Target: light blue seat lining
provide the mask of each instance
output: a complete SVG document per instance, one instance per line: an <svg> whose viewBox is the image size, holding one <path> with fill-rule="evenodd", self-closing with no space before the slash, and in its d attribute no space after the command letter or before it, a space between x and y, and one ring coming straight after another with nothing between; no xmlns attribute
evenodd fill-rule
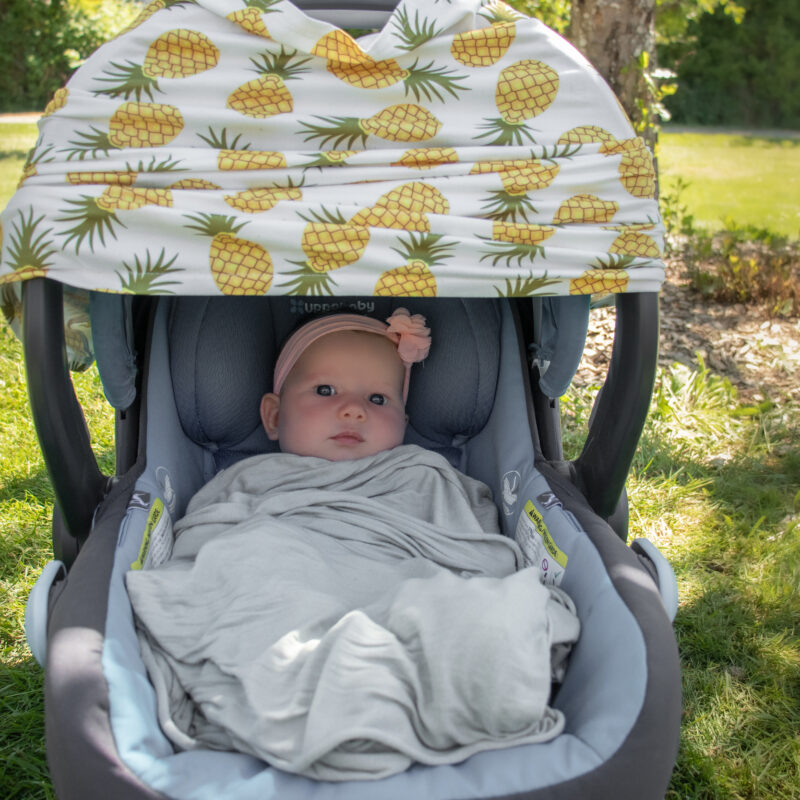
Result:
<svg viewBox="0 0 800 800"><path fill-rule="evenodd" d="M566 712L567 731L551 742L478 754L459 765L440 767L415 767L399 775L377 782L320 783L274 770L255 759L241 754L199 751L176 754L157 726L155 696L140 658L131 612L124 586L124 574L138 556L147 510L130 507L121 528L110 591L103 665L109 688L111 724L120 757L143 782L175 800L217 800L224 796L240 800L367 800L418 797L437 800L476 798L521 792L561 782L595 769L620 747L633 726L643 701L647 681L643 638L635 620L616 592L595 548L566 513L556 508L547 513L550 530L569 559L563 586L577 603L583 630L555 704ZM494 409L486 427L464 448L463 465L490 484L499 497L502 475L509 470L520 471L518 505L541 494L548 484L531 466L533 462L513 320L506 309L503 320L501 376ZM155 469L168 470L175 493L174 518L180 516L189 497L202 484L208 456L182 434L170 391L165 336L160 336L152 354L148 426L148 466L136 488L167 500ZM503 516L507 531L513 531L519 507ZM166 309L160 309L156 330L166 330Z"/></svg>

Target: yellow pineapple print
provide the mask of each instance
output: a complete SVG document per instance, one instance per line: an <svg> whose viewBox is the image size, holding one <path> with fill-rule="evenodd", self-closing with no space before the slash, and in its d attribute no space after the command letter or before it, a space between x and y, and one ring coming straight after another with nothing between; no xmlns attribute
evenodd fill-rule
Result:
<svg viewBox="0 0 800 800"><path fill-rule="evenodd" d="M94 94L127 99L133 95L138 102L145 93L151 101L155 92L160 92L157 78L186 78L202 73L216 66L220 55L219 50L206 35L198 31L183 29L173 29L162 34L149 45L143 64L128 63L123 65L112 62L112 68L103 73L106 77L99 77L97 81L110 84L108 88L97 90Z"/></svg>
<svg viewBox="0 0 800 800"><path fill-rule="evenodd" d="M634 230L623 232L616 238L609 248L610 254L642 258L656 259L661 257L661 251L656 241L650 236L643 232Z"/></svg>
<svg viewBox="0 0 800 800"><path fill-rule="evenodd" d="M656 177L652 154L641 138L634 138L609 142L603 145L600 151L607 155L622 154L618 170L622 184L628 192L634 196L645 199L655 199L656 187Z"/></svg>
<svg viewBox="0 0 800 800"><path fill-rule="evenodd" d="M421 170L430 169L441 164L458 163L459 159L457 152L454 148L448 147L440 147L438 148L416 148L405 151L397 162L393 162L390 166L402 166Z"/></svg>
<svg viewBox="0 0 800 800"><path fill-rule="evenodd" d="M455 60L469 67L488 67L498 62L506 53L516 37L516 26L515 21L521 19L522 15L503 2L494 2L486 6L480 14L492 24L487 28L469 31L455 35L451 44L450 53Z"/></svg>
<svg viewBox="0 0 800 800"><path fill-rule="evenodd" d="M261 63L252 58L251 60L260 76L240 86L228 98L226 106L250 118L264 118L284 113L290 113L293 109L293 99L284 82L296 78L300 73L309 71L304 65L311 59L296 60L296 51L288 51L282 46L278 54L267 52L261 53Z"/></svg>
<svg viewBox="0 0 800 800"><path fill-rule="evenodd" d="M327 69L340 80L361 89L382 89L402 81L407 95L410 91L418 101L422 95L429 101L435 98L443 102L442 90L454 97L467 88L457 82L465 77L453 75L453 71L443 67L435 68L432 62L424 66L418 66L418 58L409 68L404 68L394 59L376 61L364 52L355 40L342 30L335 30L326 34L315 45L311 53L327 58Z"/></svg>
<svg viewBox="0 0 800 800"><path fill-rule="evenodd" d="M486 216L491 219L516 221L518 217L527 222L528 213L537 213L527 192L544 189L552 184L561 169L555 161L547 160L511 159L507 160L491 160L476 162L469 174L479 174L496 173L500 178L504 189L491 191L484 205Z"/></svg>
<svg viewBox="0 0 800 800"><path fill-rule="evenodd" d="M149 205L154 205L162 207L173 207L173 197L170 189L140 188L118 185L109 185L95 202L98 208L108 210L134 210Z"/></svg>
<svg viewBox="0 0 800 800"><path fill-rule="evenodd" d="M250 33L266 38L271 38L269 31L263 19L264 15L276 11L271 7L277 4L281 0L246 0L247 4L245 8L232 12L227 15L227 19L237 24Z"/></svg>
<svg viewBox="0 0 800 800"><path fill-rule="evenodd" d="M547 110L554 101L559 89L559 77L557 72L542 61L526 59L514 63L501 71L496 87L495 102L501 117L493 119L486 119L481 127L486 131L474 138L495 137L489 144L498 145L523 144L524 140L535 141L530 130L524 123Z"/></svg>
<svg viewBox="0 0 800 800"><path fill-rule="evenodd" d="M410 231L425 232L431 230L427 213L442 214L449 214L449 202L439 190L429 184L421 182L412 182L394 188L379 198L374 205L359 212L351 218L350 223L354 224L386 228L396 228Z"/></svg>
<svg viewBox="0 0 800 800"><path fill-rule="evenodd" d="M625 292L629 282L629 273L623 269L607 269L593 268L586 271L576 278L571 280L569 284L569 295L603 294Z"/></svg>
<svg viewBox="0 0 800 800"><path fill-rule="evenodd" d="M238 210L247 213L258 213L272 209L280 200L289 200L298 201L302 199L302 191L300 187L289 186L285 187L264 188L245 190L232 195L225 195L224 199L229 205Z"/></svg>
<svg viewBox="0 0 800 800"><path fill-rule="evenodd" d="M280 285L289 294L312 295L332 294L332 288L336 285L329 272L353 264L362 257L370 239L370 230L366 225L349 222L338 211L333 213L324 208L321 214L313 214L304 229L301 239L301 246L306 257L306 261L294 262L300 269L289 273L291 280Z"/></svg>
<svg viewBox="0 0 800 800"><path fill-rule="evenodd" d="M176 190L219 190L221 187L214 183L205 179L193 178L184 178L170 185L168 188Z"/></svg>
<svg viewBox="0 0 800 800"><path fill-rule="evenodd" d="M424 233L418 236L412 232L407 237L400 240L398 248L393 248L406 260L402 266L387 271L381 274L373 290L373 295L378 296L407 297L433 297L437 295L437 283L432 268L436 266L452 255L451 250L454 243L441 241L442 236L438 234Z"/></svg>
<svg viewBox="0 0 800 800"><path fill-rule="evenodd" d="M562 134L557 141L558 145L596 143L600 143L605 146L613 146L617 144L616 138L608 131L597 125L584 125L577 126Z"/></svg>
<svg viewBox="0 0 800 800"><path fill-rule="evenodd" d="M209 254L209 263L212 276L218 288L224 295L264 295L269 291L273 278L273 264L269 252L259 244L239 237L235 235L248 223L244 222L237 224L235 217L228 217L218 214L202 214L186 218L195 224L186 226L212 239Z"/></svg>
<svg viewBox="0 0 800 800"><path fill-rule="evenodd" d="M56 221L76 223L58 235L65 236L64 247L74 242L75 252L79 252L84 240L88 241L90 249L94 250L96 236L104 245L106 233L116 238L116 226L122 224L117 215L117 211L135 210L148 205L171 207L173 203L172 192L168 189L139 188L118 184L114 184L107 187L99 197L84 195L79 199L66 201L70 207L63 211L63 216Z"/></svg>
<svg viewBox="0 0 800 800"><path fill-rule="evenodd" d="M632 195L639 198L650 199L655 198L656 190L656 176L652 156L646 146L624 152L620 161L619 170L620 180L627 191Z"/></svg>
<svg viewBox="0 0 800 800"><path fill-rule="evenodd" d="M572 223L602 223L609 222L619 209L619 204L615 201L605 201L592 194L577 194L562 203L554 216L553 223L561 225Z"/></svg>
<svg viewBox="0 0 800 800"><path fill-rule="evenodd" d="M538 256L544 255L544 249L542 243L551 237L556 231L554 227L544 225L495 221L492 228L491 249L485 252L480 261L491 258L494 267L504 259L507 267L511 267L514 260L520 267L525 259L532 262Z"/></svg>
<svg viewBox="0 0 800 800"><path fill-rule="evenodd" d="M273 151L259 151L223 149L218 152L217 164L219 171L252 170L277 169L288 167L284 153Z"/></svg>
<svg viewBox="0 0 800 800"><path fill-rule="evenodd" d="M52 97L45 107L42 117L46 117L51 115L65 106L68 98L69 92L65 86L56 90Z"/></svg>
<svg viewBox="0 0 800 800"><path fill-rule="evenodd" d="M77 172L67 172L67 182L73 185L92 185L96 184L111 185L130 186L134 184L138 177L138 172L132 171L113 171L109 172L97 171L77 171Z"/></svg>
<svg viewBox="0 0 800 800"><path fill-rule="evenodd" d="M413 104L396 104L385 108L368 118L361 119L353 117L316 117L325 123L320 125L308 123L299 132L306 135L305 141L320 139L323 147L332 140L334 149L346 140L348 149L357 141L364 147L369 134L391 142L411 142L426 141L436 136L443 124L426 108Z"/></svg>
<svg viewBox="0 0 800 800"><path fill-rule="evenodd" d="M91 133L78 132L78 139L68 142L74 146L66 149L68 160L75 158L82 160L89 156L94 157L99 153L107 154L113 149L160 147L170 143L179 135L184 126L184 120L178 108L172 105L134 102L130 101L119 106L109 120L109 129L107 133L92 126Z"/></svg>

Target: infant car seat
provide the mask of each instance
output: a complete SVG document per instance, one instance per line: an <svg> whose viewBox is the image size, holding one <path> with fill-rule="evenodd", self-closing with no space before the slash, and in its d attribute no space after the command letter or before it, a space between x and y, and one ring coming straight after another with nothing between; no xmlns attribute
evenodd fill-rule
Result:
<svg viewBox="0 0 800 800"><path fill-rule="evenodd" d="M560 467L541 459L530 399L531 389L516 304L499 300L336 298L343 308L365 306L380 319L400 304L426 316L436 334L434 350L413 378L408 408L411 419L407 440L437 450L458 467L489 484L498 499L504 533L513 536L520 526L540 531L553 563L564 570L559 582L576 603L583 630L564 680L552 702L567 718L566 731L551 742L480 754L454 767L418 767L376 783L321 784L274 770L249 756L209 751L175 753L156 723L153 692L141 662L123 575L164 532L153 510L177 519L193 493L220 469L248 455L272 449L258 418L258 398L270 388L271 368L279 344L301 312L318 304L314 299L189 297L155 302L144 356L137 460L98 506L93 528L66 578L53 584L47 638L38 655L46 659L48 753L58 797L180 798L333 797L449 798L662 797L675 759L680 709L678 664L673 633L658 586L637 556L591 508Z"/></svg>
<svg viewBox="0 0 800 800"><path fill-rule="evenodd" d="M44 666L48 757L58 798L181 799L357 798L663 798L676 755L680 714L679 667L671 620L677 606L674 574L652 545L639 539L628 548L624 485L649 405L658 349L659 223L651 167L607 87L572 48L535 20L499 19L495 2L455 0L429 21L421 4L405 0L367 50L377 56L390 41L397 55L412 20L431 52L462 64L486 37L501 39L498 65L471 64L472 98L488 98L492 108L472 107L416 150L401 137L428 136L436 126L397 74L384 101L367 101L361 85L338 121L303 112L301 91L293 92L298 111L256 118L216 68L220 53L240 84L253 78L252 42L268 49L267 70L289 41L310 57L294 69L316 69L311 86L337 87L336 58L376 74L392 59L368 57L339 29L330 29L327 50L283 30L287 19L311 25L287 0L159 0L149 5L138 27L96 53L50 106L23 185L5 213L0 285L12 290L22 283L22 330L32 411L56 498L54 556L31 593L25 621L32 652ZM583 631L551 703L566 716L566 730L551 742L481 753L455 766L413 768L378 782L323 783L288 774L244 754L206 750L176 753L157 725L154 693L139 652L123 574L169 543L171 526L203 483L241 458L273 449L258 419L258 398L269 389L277 347L300 316L343 307L384 318L399 305L428 318L435 346L410 383L408 441L438 451L460 470L489 484L497 501L504 534L531 541L542 581L558 583L576 603ZM593 292L618 292L614 351L582 453L567 463L561 449L558 400L578 362ZM83 332L116 415L117 467L111 479L98 470L66 368L77 348L64 338L64 305L69 333ZM135 63L137 51L154 81L121 104L116 82ZM305 152L287 132L298 114L308 137L328 136L331 147L367 145L363 150ZM511 72L522 63L523 119L505 119ZM221 128L207 125L215 112L196 101L204 72L209 98L228 97ZM399 259L423 282L385 297ZM186 55L181 69L157 66L165 41ZM224 266L223 254L240 266L251 256L262 266L257 280ZM370 26L377 3L364 10L353 0L351 18ZM92 322L80 327L71 316L75 298ZM311 233L334 235L334 244L312 246ZM453 93L442 87L425 97L434 104ZM511 44L534 49L502 61ZM348 263L320 263L334 251Z"/></svg>

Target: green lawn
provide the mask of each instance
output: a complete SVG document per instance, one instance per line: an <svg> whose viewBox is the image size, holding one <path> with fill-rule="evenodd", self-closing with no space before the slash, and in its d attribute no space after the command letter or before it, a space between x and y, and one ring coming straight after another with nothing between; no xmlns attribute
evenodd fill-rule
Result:
<svg viewBox="0 0 800 800"><path fill-rule="evenodd" d="M773 138L735 134L670 132L668 128L659 137L658 161L662 193L667 194L674 189L675 179L680 178L689 184L681 197L698 226L710 230L718 230L733 224L745 227L753 226L792 238L800 238L800 138Z"/></svg>
<svg viewBox="0 0 800 800"><path fill-rule="evenodd" d="M683 667L684 713L679 759L668 794L669 800L791 800L800 794L800 592L800 406L779 396L757 408L742 407L731 385L699 365L693 370L679 366L659 372L650 418L629 481L632 536L648 536L669 556L678 576L681 602L675 625ZM41 672L29 655L22 631L25 597L49 555L49 519L53 500L28 413L20 346L5 325L0 325L0 619L0 798L7 800L51 800L53 793L47 778L43 742ZM113 435L110 416L101 398L95 370L74 377L98 451L108 458ZM0 159L0 183L14 186L35 127L0 125L0 151L14 155ZM595 389L571 390L564 402L566 445L575 452L588 420ZM764 159L764 153L797 155L797 148L755 144L751 152ZM719 150L692 158L724 173ZM790 177L786 166L769 170L778 186ZM751 217L736 219L739 225L764 224ZM668 154L672 145L669 135L663 145Z"/></svg>
<svg viewBox="0 0 800 800"><path fill-rule="evenodd" d="M37 134L37 128L35 124L21 123L5 123L0 125L0 208L4 207L8 200L14 192L20 177L25 161L28 152L35 142Z"/></svg>

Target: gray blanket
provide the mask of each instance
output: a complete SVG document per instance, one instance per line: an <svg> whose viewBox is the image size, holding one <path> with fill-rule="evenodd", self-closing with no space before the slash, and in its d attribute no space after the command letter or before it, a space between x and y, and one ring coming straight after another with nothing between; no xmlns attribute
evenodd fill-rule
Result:
<svg viewBox="0 0 800 800"><path fill-rule="evenodd" d="M571 601L558 590L540 585L533 570L525 570L517 544L498 533L496 510L487 487L459 473L438 455L414 446L404 446L366 459L338 462L283 454L252 457L219 474L195 496L175 529L177 537L171 560L154 569L127 573L127 586L137 621L143 657L156 690L161 727L179 748L211 747L252 753L280 769L324 780L379 778L401 771L414 762L441 764L459 762L477 751L551 739L563 729L563 714L547 706L554 665L550 656L578 637L578 624Z"/></svg>

